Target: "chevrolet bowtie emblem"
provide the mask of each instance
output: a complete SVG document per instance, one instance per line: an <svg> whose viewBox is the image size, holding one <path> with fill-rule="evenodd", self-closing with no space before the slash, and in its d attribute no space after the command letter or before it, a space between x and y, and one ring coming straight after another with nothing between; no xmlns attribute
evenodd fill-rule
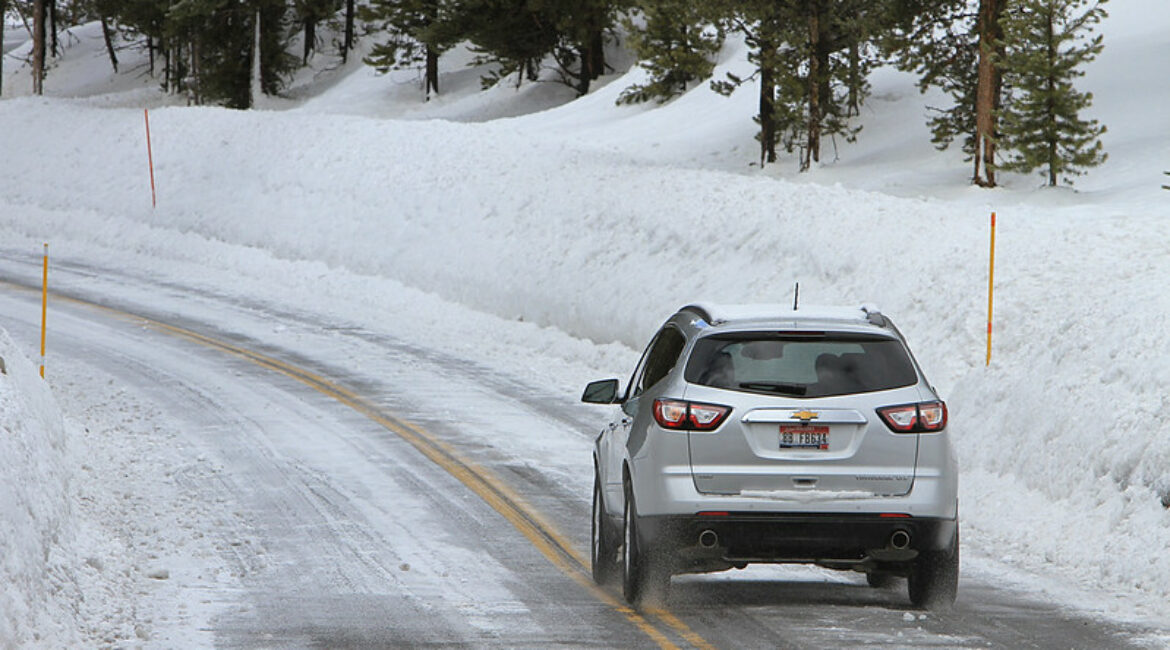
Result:
<svg viewBox="0 0 1170 650"><path fill-rule="evenodd" d="M800 420L807 423L808 422L819 417L819 413L806 410L801 411L793 412L792 417Z"/></svg>

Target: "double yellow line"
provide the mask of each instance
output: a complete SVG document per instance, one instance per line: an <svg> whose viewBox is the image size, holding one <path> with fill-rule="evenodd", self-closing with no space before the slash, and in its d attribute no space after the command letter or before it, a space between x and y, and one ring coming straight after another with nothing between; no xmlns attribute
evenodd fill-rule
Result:
<svg viewBox="0 0 1170 650"><path fill-rule="evenodd" d="M59 299L97 309L194 343L224 352L295 380L353 409L400 437L437 465L455 477L504 517L540 551L553 565L599 600L623 616L663 649L675 649L679 647L659 626L669 628L679 640L701 650L715 650L713 646L669 611L661 608L646 608L643 614L629 607L593 582L589 570L589 560L581 554L537 511L487 469L462 456L456 449L415 424L389 415L367 399L348 389L309 371L257 352L183 328L76 298L53 296Z"/></svg>

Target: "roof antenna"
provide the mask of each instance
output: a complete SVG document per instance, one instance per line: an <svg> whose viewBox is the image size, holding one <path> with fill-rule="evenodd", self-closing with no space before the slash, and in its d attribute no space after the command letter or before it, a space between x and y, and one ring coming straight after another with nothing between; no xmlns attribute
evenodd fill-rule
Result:
<svg viewBox="0 0 1170 650"><path fill-rule="evenodd" d="M794 302L793 311L797 311L799 302L799 282L795 282L794 298Z"/></svg>

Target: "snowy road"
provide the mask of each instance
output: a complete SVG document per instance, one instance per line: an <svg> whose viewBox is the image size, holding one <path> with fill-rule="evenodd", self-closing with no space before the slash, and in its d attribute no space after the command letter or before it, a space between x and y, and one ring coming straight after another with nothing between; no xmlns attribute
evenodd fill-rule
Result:
<svg viewBox="0 0 1170 650"><path fill-rule="evenodd" d="M666 609L634 613L620 607L615 589L596 590L584 578L588 530L589 446L596 413L574 403L571 391L501 374L468 355L397 337L391 322L381 331L340 326L317 314L289 311L276 304L249 303L63 262L53 270L62 293L113 307L56 296L51 305L48 376L69 419L83 423L118 400L153 415L128 417L105 444L140 445L139 466L99 478L105 490L157 498L152 507L172 512L184 532L162 526L133 532L155 566L137 594L150 646L241 647L497 646L518 647L841 647L877 645L951 647L1121 647L1150 634L1151 630L1109 625L996 584L985 557L964 577L956 610L946 615L909 613L904 589L870 590L861 577L800 568L755 567L742 572L676 578ZM32 352L37 339L38 293L0 282L0 324ZM7 259L1 280L34 286L37 268L30 260Z"/></svg>

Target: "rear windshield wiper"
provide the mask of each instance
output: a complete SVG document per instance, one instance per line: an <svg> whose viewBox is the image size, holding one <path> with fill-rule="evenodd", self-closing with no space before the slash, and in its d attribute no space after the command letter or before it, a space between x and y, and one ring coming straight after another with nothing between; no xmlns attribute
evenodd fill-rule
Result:
<svg viewBox="0 0 1170 650"><path fill-rule="evenodd" d="M807 386L802 384L796 384L765 382L746 382L739 384L739 387L750 390L758 390L790 395L805 395L807 391Z"/></svg>

